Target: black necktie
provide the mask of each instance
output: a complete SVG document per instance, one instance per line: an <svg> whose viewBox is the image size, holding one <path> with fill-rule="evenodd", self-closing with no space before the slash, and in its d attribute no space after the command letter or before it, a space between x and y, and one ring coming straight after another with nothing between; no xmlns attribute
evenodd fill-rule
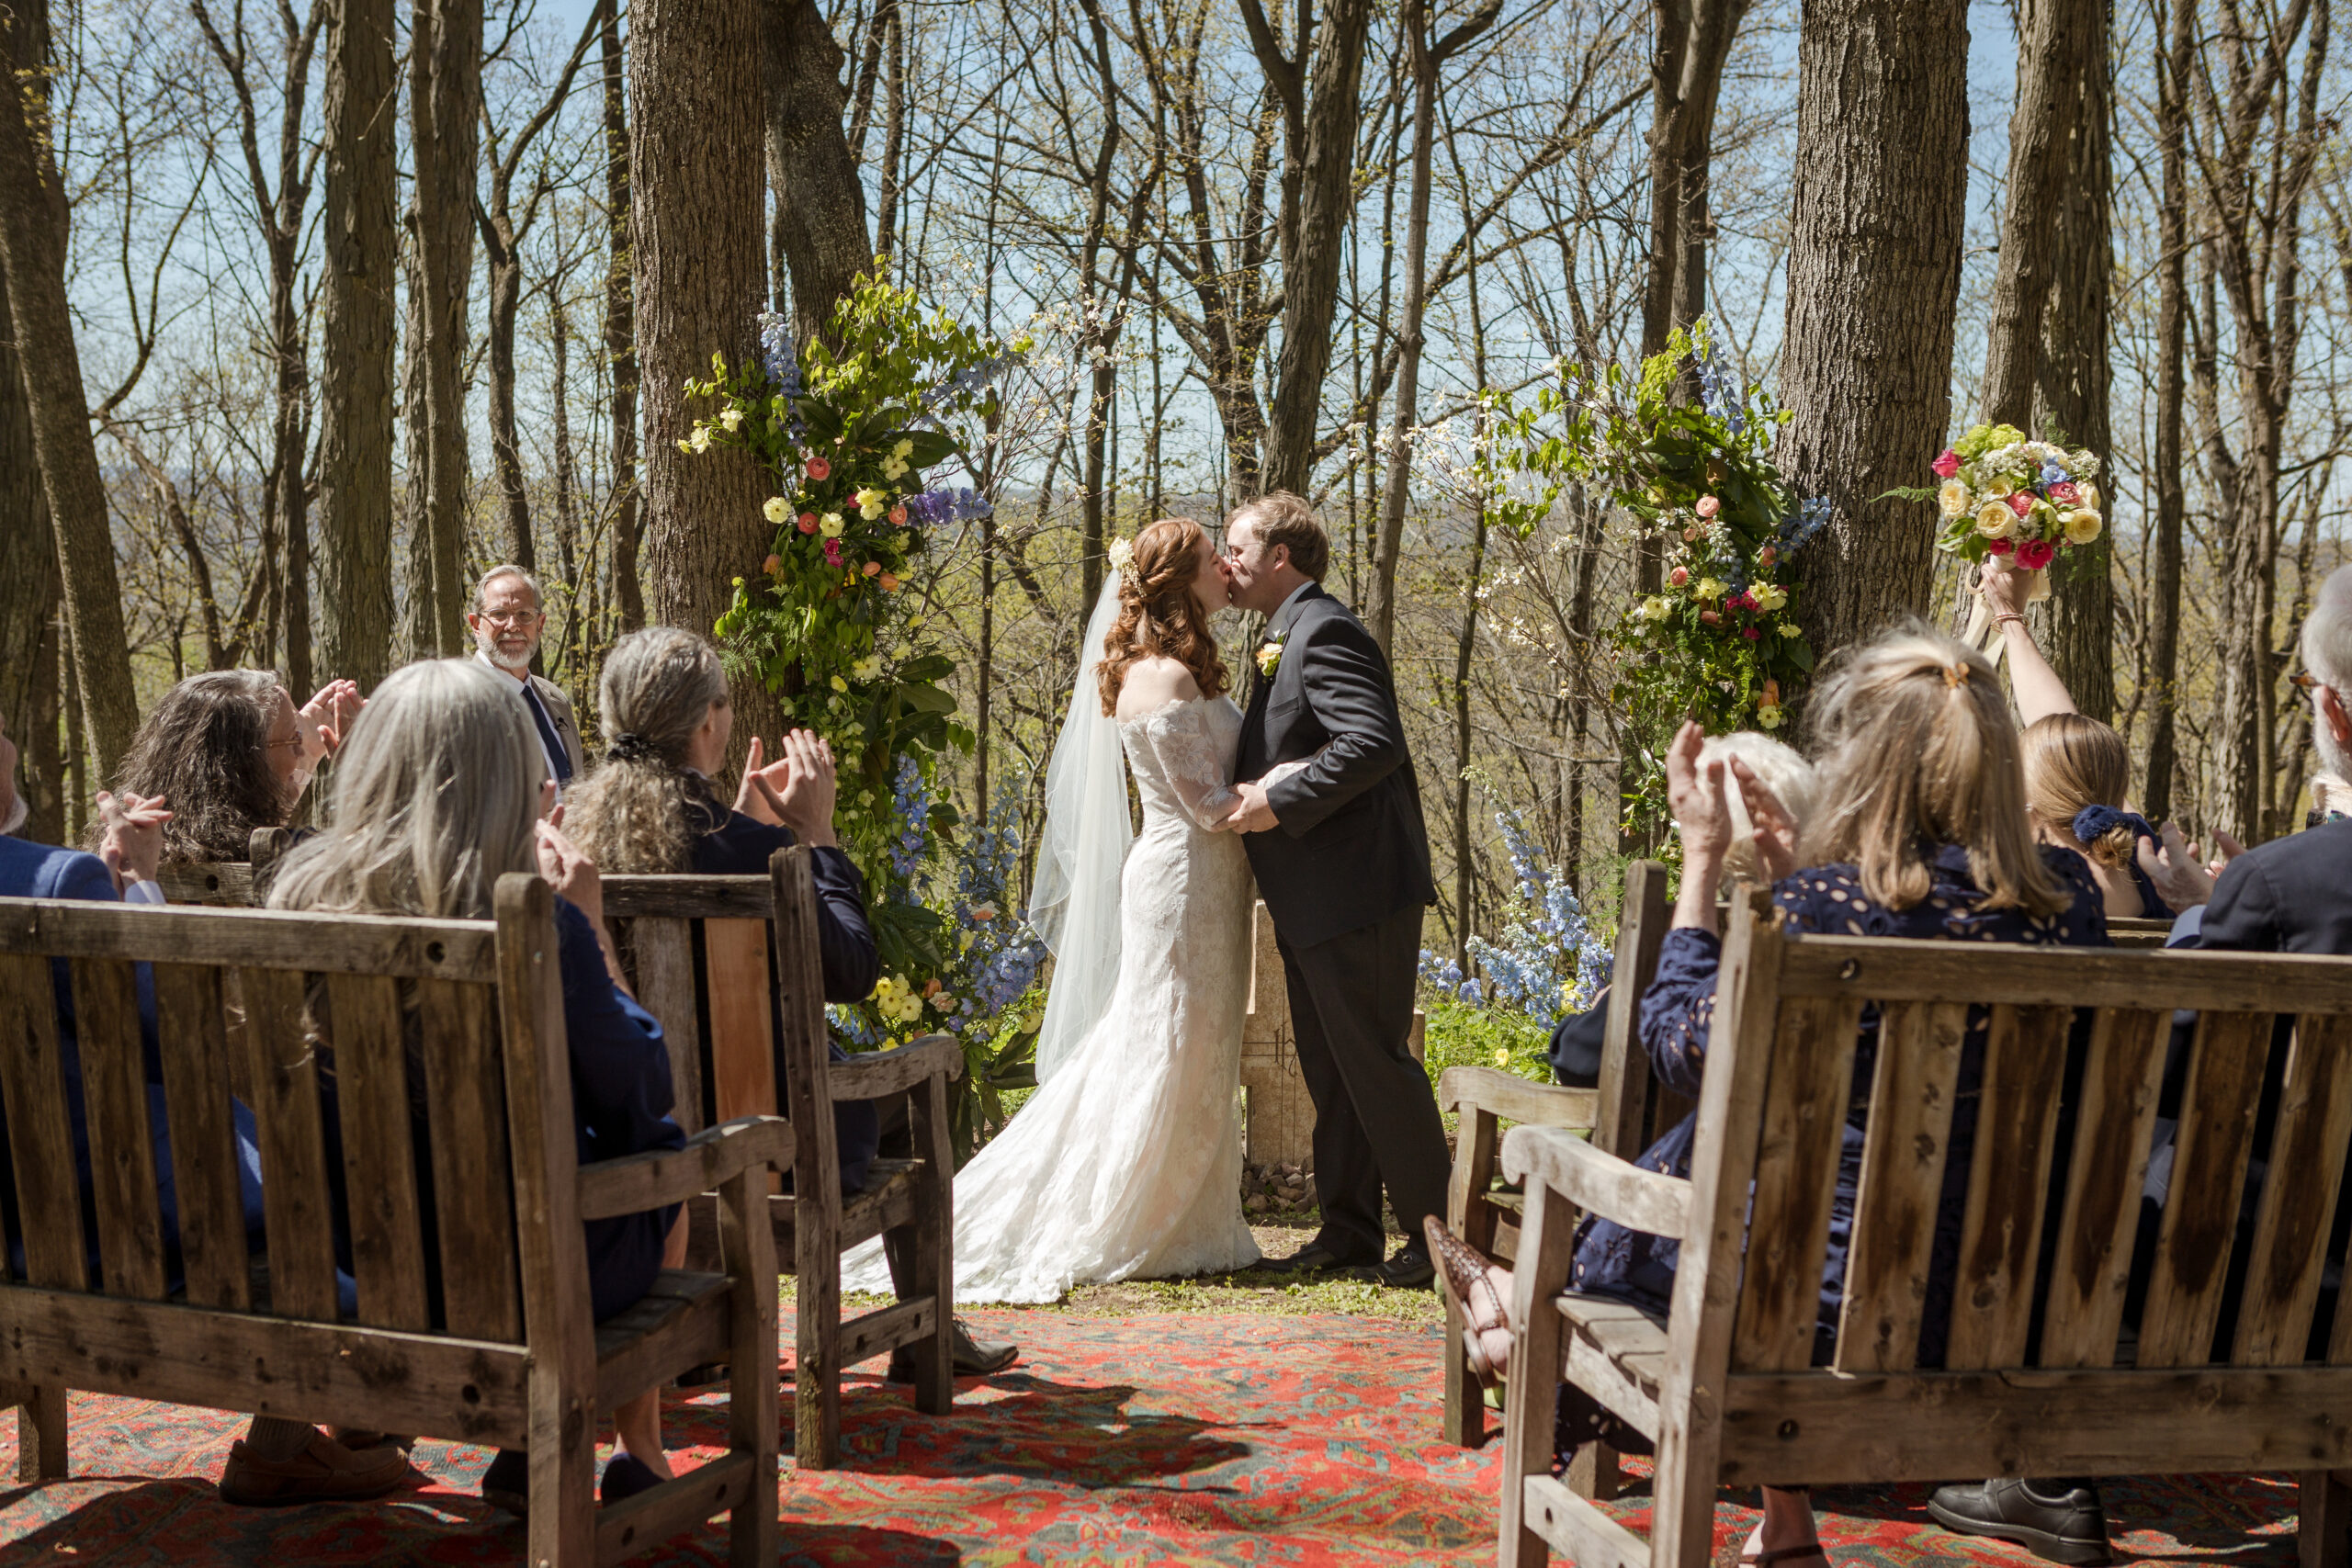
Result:
<svg viewBox="0 0 2352 1568"><path fill-rule="evenodd" d="M560 788L570 782L572 773L568 750L549 716L546 712L534 687L526 682L522 688L526 705L537 728Z"/></svg>

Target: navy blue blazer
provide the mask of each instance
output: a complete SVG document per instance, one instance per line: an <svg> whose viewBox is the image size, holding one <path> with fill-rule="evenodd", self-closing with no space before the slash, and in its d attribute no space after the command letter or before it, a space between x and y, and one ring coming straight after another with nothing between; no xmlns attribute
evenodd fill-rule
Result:
<svg viewBox="0 0 2352 1568"><path fill-rule="evenodd" d="M855 1004L872 994L881 965L865 908L861 874L843 851L836 847L818 846L811 849L821 974L827 1001ZM690 868L698 874L766 874L774 852L797 842L792 832L707 800L690 803L695 838ZM879 1143L879 1115L872 1100L836 1101L837 1159L843 1193L862 1191ZM777 1083L783 1085L786 1076L780 1021L775 1030ZM828 1041L831 1061L851 1059L838 1042Z"/></svg>
<svg viewBox="0 0 2352 1568"><path fill-rule="evenodd" d="M0 897L116 902L119 897L110 874L96 856L82 852L0 836ZM175 1190L151 974L145 964L136 966L145 1078L167 1275L175 1288L181 1277ZM93 1171L69 967L55 960L52 970L62 1071L92 1278L99 1271ZM240 1188L249 1243L258 1248L265 1235L256 1131L249 1107L232 1100L232 1119L238 1149ZM5 1223L10 1267L21 1277L25 1267L23 1215L18 1211L5 1125L0 1125L0 1223Z"/></svg>

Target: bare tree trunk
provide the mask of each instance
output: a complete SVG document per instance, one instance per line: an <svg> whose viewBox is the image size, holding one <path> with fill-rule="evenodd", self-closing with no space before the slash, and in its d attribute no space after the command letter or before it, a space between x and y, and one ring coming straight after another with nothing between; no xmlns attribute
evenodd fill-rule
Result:
<svg viewBox="0 0 2352 1568"><path fill-rule="evenodd" d="M391 545L392 385L398 253L394 220L397 127L393 0L337 0L327 38L324 304L321 396L320 513L323 561L322 617L323 662L330 672L370 689L390 671L393 626ZM296 673L297 700L308 699L310 682Z"/></svg>
<svg viewBox="0 0 2352 1568"><path fill-rule="evenodd" d="M707 634L730 602L732 578L749 574L768 551L773 531L761 513L765 477L747 454L720 447L695 456L678 450L695 417L678 389L688 377L706 377L714 350L738 365L757 353L756 318L764 297L761 182L760 7L757 0L637 0L631 37L633 245L646 407L646 591L653 619ZM778 710L756 677L740 673L729 682L736 711L736 756L754 733L774 739Z"/></svg>
<svg viewBox="0 0 2352 1568"><path fill-rule="evenodd" d="M2105 0L2021 0L2017 106L2011 118L2006 218L2001 229L1984 394L1984 419L2027 428L2032 423L2044 308L2052 277L2057 226L2049 220L2070 175L2070 134L2078 125L2086 76L2105 72Z"/></svg>
<svg viewBox="0 0 2352 1568"><path fill-rule="evenodd" d="M863 188L842 127L843 95L839 77L843 57L815 0L761 0L761 85L764 95L767 164L775 195L776 243L790 273L795 335L801 344L829 336L833 304L852 291L858 276L873 267ZM642 96L638 100L640 120L646 109Z"/></svg>
<svg viewBox="0 0 2352 1568"><path fill-rule="evenodd" d="M51 521L56 558L84 716L101 776L109 778L136 730L138 720L107 506L96 457L65 285L67 209L60 174L53 160L48 90L48 23L46 3L19 1L14 12L0 12L0 51L15 69L20 106L0 105L0 260L36 455Z"/></svg>
<svg viewBox="0 0 2352 1568"><path fill-rule="evenodd" d="M904 9L894 5L888 19L888 67L885 86L884 142L877 200L875 242L877 261L887 260L898 251L896 237L903 164L908 60Z"/></svg>
<svg viewBox="0 0 2352 1568"><path fill-rule="evenodd" d="M1265 433L1260 488L1304 492L1310 485L1346 231L1353 212L1356 140L1360 116L1360 84L1372 9L1371 0L1330 0L1314 24L1315 36L1298 39L1295 56L1285 56L1260 0L1242 0L1242 11L1258 60L1282 112L1284 137L1279 232L1283 267L1283 336Z"/></svg>
<svg viewBox="0 0 2352 1568"><path fill-rule="evenodd" d="M1781 434L1778 456L1797 496L1826 496L1833 508L1831 526L1801 557L1800 619L1816 649L1827 653L1897 616L1926 608L1934 533L1931 509L1924 503L1872 500L1894 485L1912 485L1946 434L1966 179L1966 0L1814 0L1803 11L1792 243L1781 377L1783 402L1792 416Z"/></svg>
<svg viewBox="0 0 2352 1568"><path fill-rule="evenodd" d="M2058 106L2062 179L2051 201L2055 216L2050 288L2043 302L2036 398L2041 421L2104 459L2110 454L2109 276L2112 265L2109 116L2112 88L2109 44L2111 0L2036 0L2041 6L2064 5L2075 13L2065 21L2084 35L2071 41L2083 62L2072 94ZM2113 718L2117 606L2111 577L2112 530L2092 543L2065 550L2054 576L2045 649L2081 713L2105 723Z"/></svg>
<svg viewBox="0 0 2352 1568"><path fill-rule="evenodd" d="M18 747L20 758L16 783L29 810L22 834L32 841L63 842L64 779L59 725L60 713L57 558L26 391L6 307L6 277L0 277L0 516L13 521L0 528L0 725Z"/></svg>
<svg viewBox="0 0 2352 1568"><path fill-rule="evenodd" d="M410 71L411 144L414 173L418 272L423 285L424 449L410 456L411 484L423 499L421 516L430 547L430 581L412 583L411 654L416 658L456 654L465 648L464 611L469 595L464 548L468 446L462 378L474 239L483 24L482 0L413 0Z"/></svg>
<svg viewBox="0 0 2352 1568"><path fill-rule="evenodd" d="M611 379L609 412L611 463L616 497L611 546L612 591L623 633L644 625L644 606L638 565L641 521L638 470L639 367L635 338L633 270L630 237L631 195L626 67L616 0L597 0L604 74L603 127L605 149L607 254L604 342Z"/></svg>
<svg viewBox="0 0 2352 1568"><path fill-rule="evenodd" d="M2194 63L2197 0L2172 0L2166 51L2160 62L2157 119L2162 164L2159 242L2158 366L2154 465L2156 496L2149 597L2151 721L2143 809L2153 821L2173 815L2173 784L2177 763L2176 717L2186 499L2183 472L2188 224L2188 176L2185 144L2189 73Z"/></svg>

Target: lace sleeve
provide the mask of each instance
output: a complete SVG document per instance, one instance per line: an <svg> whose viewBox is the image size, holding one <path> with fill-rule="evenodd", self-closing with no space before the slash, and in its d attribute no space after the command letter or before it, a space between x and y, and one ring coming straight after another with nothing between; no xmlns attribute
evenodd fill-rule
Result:
<svg viewBox="0 0 2352 1568"><path fill-rule="evenodd" d="M1238 800L1238 795L1226 776L1227 769L1210 729L1207 705L1197 701L1175 704L1144 720L1138 728L1186 814L1202 830L1217 831Z"/></svg>

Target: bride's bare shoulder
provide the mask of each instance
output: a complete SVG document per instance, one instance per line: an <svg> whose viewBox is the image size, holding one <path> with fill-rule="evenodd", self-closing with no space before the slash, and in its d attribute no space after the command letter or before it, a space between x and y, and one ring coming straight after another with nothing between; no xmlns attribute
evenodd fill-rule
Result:
<svg viewBox="0 0 2352 1568"><path fill-rule="evenodd" d="M1179 660L1156 654L1136 660L1126 666L1116 705L1116 716L1121 721L1136 718L1175 703L1197 700L1202 693L1190 670Z"/></svg>

